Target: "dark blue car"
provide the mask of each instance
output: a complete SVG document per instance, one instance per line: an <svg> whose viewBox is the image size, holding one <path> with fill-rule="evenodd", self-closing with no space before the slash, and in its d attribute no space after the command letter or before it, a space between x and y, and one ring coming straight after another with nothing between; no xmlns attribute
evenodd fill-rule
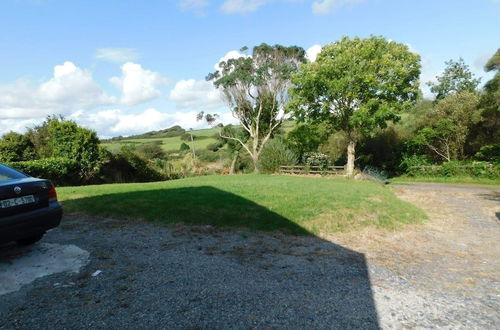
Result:
<svg viewBox="0 0 500 330"><path fill-rule="evenodd" d="M0 244L15 241L19 244L24 245L29 245L34 243L42 238L46 231L59 225L62 217L62 209L61 205L57 200L57 194L53 184L49 180L34 178L4 165L0 165Z"/></svg>

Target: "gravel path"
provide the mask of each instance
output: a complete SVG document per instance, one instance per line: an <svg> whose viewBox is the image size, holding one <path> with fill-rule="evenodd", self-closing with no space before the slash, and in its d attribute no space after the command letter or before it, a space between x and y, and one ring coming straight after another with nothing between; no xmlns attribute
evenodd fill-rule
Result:
<svg viewBox="0 0 500 330"><path fill-rule="evenodd" d="M381 233L369 229L360 233L318 238L249 232L245 230L220 230L209 226L197 227L179 225L167 228L143 223L132 224L112 219L97 219L79 215L66 216L60 228L49 232L43 240L43 244L74 245L90 253L90 262L77 273L59 273L41 278L17 291L0 296L0 329L77 329L180 328L184 329L241 328L336 328L340 329L415 328L473 328L492 329L500 325L500 254L499 189L461 188L425 184L395 187L399 196L426 209L432 219L424 225L413 226L397 233ZM0 263L12 262L12 256L29 255L31 249L3 246L0 250Z"/></svg>

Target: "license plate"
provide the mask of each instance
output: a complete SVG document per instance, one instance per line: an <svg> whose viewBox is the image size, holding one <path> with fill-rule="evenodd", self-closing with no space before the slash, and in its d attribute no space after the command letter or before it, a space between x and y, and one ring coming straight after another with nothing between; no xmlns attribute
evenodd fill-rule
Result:
<svg viewBox="0 0 500 330"><path fill-rule="evenodd" d="M33 203L35 202L35 199L33 195L29 195L21 197L2 200L0 202L0 208L6 208Z"/></svg>

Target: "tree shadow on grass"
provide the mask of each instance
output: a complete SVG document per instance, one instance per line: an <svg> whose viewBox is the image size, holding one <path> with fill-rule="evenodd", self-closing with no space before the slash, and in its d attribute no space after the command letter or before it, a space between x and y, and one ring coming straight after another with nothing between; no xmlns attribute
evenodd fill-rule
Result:
<svg viewBox="0 0 500 330"><path fill-rule="evenodd" d="M157 311L148 309L148 287L152 286L152 292L159 292L155 288L165 287L169 283L161 282L161 278L182 278L189 274L190 282L177 281L165 294L150 293L168 311L169 321L180 327L223 328L301 328L378 329L379 325L365 255L317 237L288 219L254 202L231 193L207 186L119 193L64 201L66 211L80 211L116 217L141 217L165 223L183 222L188 224L248 228L254 230L280 230L296 236L271 234L267 236L261 232L254 232L259 239L238 243L238 235L234 233L226 235L201 234L199 239L207 238L213 242L216 252L204 253L209 248L197 249L187 243L182 249L189 252L180 260L173 247L166 250L162 256L163 260L144 260L156 273L144 276L135 300L139 301L144 313L153 313L161 318ZM183 317L187 309L193 313L200 310L196 325L190 318ZM155 267L159 263L169 263L172 257L177 265L173 268ZM200 295L201 290L204 299L192 299ZM218 318L210 315L224 315L228 317ZM153 323L145 326L156 327Z"/></svg>

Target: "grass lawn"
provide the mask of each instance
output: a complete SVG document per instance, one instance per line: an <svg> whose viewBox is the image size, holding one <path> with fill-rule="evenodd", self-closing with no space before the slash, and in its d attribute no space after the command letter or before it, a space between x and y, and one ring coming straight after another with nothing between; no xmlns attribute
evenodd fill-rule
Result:
<svg viewBox="0 0 500 330"><path fill-rule="evenodd" d="M420 182L424 182L445 183L452 183L475 184L483 184L500 185L500 179L477 178L473 177L415 177L402 176L398 177L394 177L389 180L391 183L397 183Z"/></svg>
<svg viewBox="0 0 500 330"><path fill-rule="evenodd" d="M163 182L102 185L58 188L58 193L66 212L82 212L93 215L132 219L144 219L166 224L181 222L196 224L208 224L222 226L245 227L256 230L280 230L297 234L314 234L353 230L368 226L394 230L406 223L417 223L426 219L425 213L416 207L397 198L390 188L371 182L350 181L342 179L305 178L285 176L257 175L248 175L196 177Z"/></svg>

